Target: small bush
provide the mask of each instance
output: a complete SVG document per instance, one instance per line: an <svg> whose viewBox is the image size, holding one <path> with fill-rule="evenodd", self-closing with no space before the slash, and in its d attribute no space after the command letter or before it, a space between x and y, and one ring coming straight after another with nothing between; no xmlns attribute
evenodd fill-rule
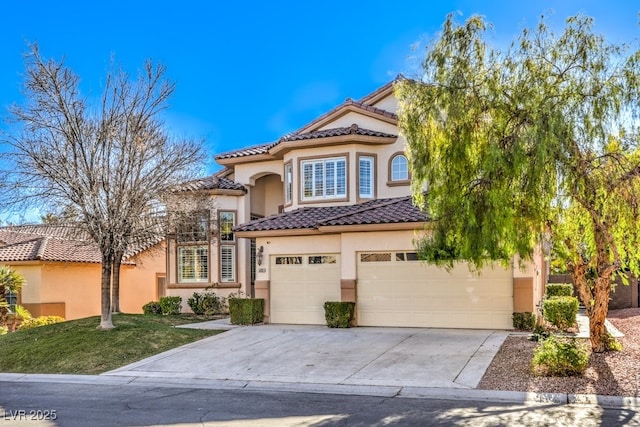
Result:
<svg viewBox="0 0 640 427"><path fill-rule="evenodd" d="M0 326L0 335L4 335L8 333L8 327L4 326Z"/></svg>
<svg viewBox="0 0 640 427"><path fill-rule="evenodd" d="M194 292L192 297L188 298L187 303L193 312L198 315L213 315L222 312L224 308L224 300L217 296L214 292L207 291L202 293Z"/></svg>
<svg viewBox="0 0 640 427"><path fill-rule="evenodd" d="M245 325L249 325L259 323L263 321L264 309L264 299L260 298L228 298L230 317L230 321L232 324Z"/></svg>
<svg viewBox="0 0 640 427"><path fill-rule="evenodd" d="M545 299L543 302L543 313L545 320L557 327L564 330L574 325L579 306L578 299L574 297L560 296Z"/></svg>
<svg viewBox="0 0 640 427"><path fill-rule="evenodd" d="M181 313L182 305L182 298L178 296L167 296L159 298L159 304L161 308L162 315L178 315Z"/></svg>
<svg viewBox="0 0 640 427"><path fill-rule="evenodd" d="M354 315L355 306L355 302L345 302L329 301L324 303L325 319L328 327L333 328L349 328Z"/></svg>
<svg viewBox="0 0 640 427"><path fill-rule="evenodd" d="M550 336L550 332L543 326L539 324L534 326L532 335L531 335L530 339L531 341L535 341L537 342L546 340Z"/></svg>
<svg viewBox="0 0 640 427"><path fill-rule="evenodd" d="M162 314L162 309L159 303L160 302L152 301L142 306L142 310L143 308L143 313L146 314L158 315Z"/></svg>
<svg viewBox="0 0 640 427"><path fill-rule="evenodd" d="M534 329L536 321L535 314L528 312L522 312L520 313L513 313L512 319L513 321L513 327L518 330L532 331Z"/></svg>
<svg viewBox="0 0 640 427"><path fill-rule="evenodd" d="M585 344L574 339L561 339L551 336L540 344L534 351L532 362L532 370L534 374L546 376L573 376L582 374L588 366L589 360L589 351Z"/></svg>
<svg viewBox="0 0 640 427"><path fill-rule="evenodd" d="M66 320L59 316L40 316L35 318L31 317L25 319L19 324L18 330L24 330L47 325L63 322Z"/></svg>
<svg viewBox="0 0 640 427"><path fill-rule="evenodd" d="M574 288L573 290L573 285L569 284L546 284L546 298L548 298L560 296L564 296L569 297L573 296Z"/></svg>

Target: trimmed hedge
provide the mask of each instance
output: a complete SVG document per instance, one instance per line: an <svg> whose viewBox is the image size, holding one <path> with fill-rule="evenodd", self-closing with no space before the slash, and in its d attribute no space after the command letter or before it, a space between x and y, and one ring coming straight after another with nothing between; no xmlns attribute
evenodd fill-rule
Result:
<svg viewBox="0 0 640 427"><path fill-rule="evenodd" d="M546 296L547 298L563 296L569 297L573 296L574 289L572 284L547 284L546 289Z"/></svg>
<svg viewBox="0 0 640 427"><path fill-rule="evenodd" d="M536 323L536 318L534 313L528 312L521 312L519 313L513 313L512 317L514 329L521 330L529 331L533 331Z"/></svg>
<svg viewBox="0 0 640 427"><path fill-rule="evenodd" d="M230 317L231 324L246 325L250 325L263 322L264 308L265 301L261 298L228 298Z"/></svg>
<svg viewBox="0 0 640 427"><path fill-rule="evenodd" d="M162 308L159 303L155 301L152 301L148 303L143 305L142 309L144 314L158 315L162 314Z"/></svg>
<svg viewBox="0 0 640 427"><path fill-rule="evenodd" d="M578 298L570 296L557 296L555 297L548 298L543 301L543 314L546 321L561 329L566 329L574 325L579 306Z"/></svg>
<svg viewBox="0 0 640 427"><path fill-rule="evenodd" d="M355 302L347 302L329 301L324 303L325 318L328 327L333 328L349 328L354 315L355 307Z"/></svg>
<svg viewBox="0 0 640 427"><path fill-rule="evenodd" d="M182 305L182 298L178 296L167 296L159 298L159 304L161 308L162 315L178 315L181 313Z"/></svg>

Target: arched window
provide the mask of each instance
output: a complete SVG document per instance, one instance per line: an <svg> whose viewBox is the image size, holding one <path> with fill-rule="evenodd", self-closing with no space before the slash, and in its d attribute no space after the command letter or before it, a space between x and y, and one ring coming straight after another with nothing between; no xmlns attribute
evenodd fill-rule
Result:
<svg viewBox="0 0 640 427"><path fill-rule="evenodd" d="M408 162L406 156L402 154L397 154L392 158L391 163L391 173L390 175L391 181L406 181L409 179L408 174Z"/></svg>

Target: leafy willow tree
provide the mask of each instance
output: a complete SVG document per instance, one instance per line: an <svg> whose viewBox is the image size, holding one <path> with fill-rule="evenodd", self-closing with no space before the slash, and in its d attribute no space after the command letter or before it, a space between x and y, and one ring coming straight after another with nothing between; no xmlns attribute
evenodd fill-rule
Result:
<svg viewBox="0 0 640 427"><path fill-rule="evenodd" d="M112 328L112 282L116 304L120 263L124 255L136 247L149 245L165 235L164 219L151 209L153 204L162 201L167 189L200 173L203 152L201 143L169 137L159 116L176 86L164 79L165 68L147 62L135 80L119 69L108 72L101 97L93 106L80 92L78 76L61 62L43 59L35 44L26 58L25 105L11 107L13 126L4 141L10 148L4 154L3 190L13 196L4 198L21 206L35 206L55 212L70 210L77 216L77 223L99 247L102 257L101 292L101 328Z"/></svg>
<svg viewBox="0 0 640 427"><path fill-rule="evenodd" d="M593 19L580 15L568 18L561 34L556 35L542 18L536 29L527 29L504 51L491 47L485 39L489 26L477 15L458 25L450 14L438 39L427 48L420 79L400 79L396 85L401 130L407 139L415 198L434 220L432 229L418 243L423 258L440 265L450 265L456 260L465 260L478 268L494 260L510 263L516 254L530 260L537 246L551 240L555 255L563 259L576 284L590 320L592 350L599 352L610 348L611 338L604 330L612 279L626 271L639 274L640 240L639 232L640 160L637 113L640 90L640 52L626 45L609 44L603 36L593 33Z"/></svg>

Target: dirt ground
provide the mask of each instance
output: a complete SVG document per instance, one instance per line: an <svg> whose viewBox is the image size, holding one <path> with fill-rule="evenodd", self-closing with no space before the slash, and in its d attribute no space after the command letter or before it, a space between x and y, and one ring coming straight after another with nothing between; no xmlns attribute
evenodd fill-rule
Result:
<svg viewBox="0 0 640 427"><path fill-rule="evenodd" d="M623 350L619 352L591 353L589 366L581 377L539 377L531 375L530 366L534 350L538 343L531 341L526 336L511 336L505 341L478 386L478 389L520 391L548 393L564 393L610 395L639 397L640 393L640 308L610 310L608 317L612 324L625 335L620 340L623 345Z"/></svg>

